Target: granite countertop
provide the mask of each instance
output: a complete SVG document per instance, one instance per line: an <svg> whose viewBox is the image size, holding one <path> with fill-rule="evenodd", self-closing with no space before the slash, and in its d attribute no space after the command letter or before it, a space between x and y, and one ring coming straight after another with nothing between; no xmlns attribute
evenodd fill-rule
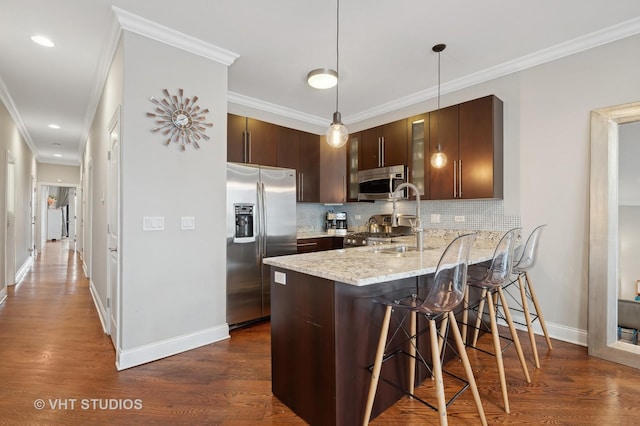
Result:
<svg viewBox="0 0 640 426"><path fill-rule="evenodd" d="M297 232L297 239L321 238L328 237L344 237L344 235L339 235L334 232L335 233L330 233L326 231L301 231Z"/></svg>
<svg viewBox="0 0 640 426"><path fill-rule="evenodd" d="M308 253L267 258L263 259L264 264L353 285L360 286L423 275L435 272L439 260L445 248L457 235L444 234L437 237L428 234L425 240L425 250L421 252L414 251L398 252L393 250L400 246L415 246L415 237L409 236L397 243L386 245L360 247ZM477 238L472 249L471 258L473 264L489 260L493 257L495 246L494 233L485 233Z"/></svg>

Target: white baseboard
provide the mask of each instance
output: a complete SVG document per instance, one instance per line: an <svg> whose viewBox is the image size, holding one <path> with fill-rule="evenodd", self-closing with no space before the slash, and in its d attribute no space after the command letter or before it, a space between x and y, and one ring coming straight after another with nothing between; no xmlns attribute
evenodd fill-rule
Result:
<svg viewBox="0 0 640 426"><path fill-rule="evenodd" d="M107 328L106 317L106 310L99 297L93 281L90 279L90 293L97 311L102 326L103 332L107 333L106 332Z"/></svg>
<svg viewBox="0 0 640 426"><path fill-rule="evenodd" d="M545 320L546 327L550 338L551 338L586 347L587 345L587 331L550 322ZM511 311L511 315L517 329L527 331L526 322L523 313ZM538 335L542 335L544 334L538 319L533 324L534 333ZM506 326L506 324L502 319L497 322L501 325Z"/></svg>
<svg viewBox="0 0 640 426"><path fill-rule="evenodd" d="M19 283L26 275L33 264L33 257L29 256L22 266L16 271L15 280L13 284L10 285L15 285Z"/></svg>
<svg viewBox="0 0 640 426"><path fill-rule="evenodd" d="M170 356L229 338L229 329L228 324L225 324L185 335L160 341L126 350L122 350L117 354L116 363L116 367L118 371L133 367Z"/></svg>

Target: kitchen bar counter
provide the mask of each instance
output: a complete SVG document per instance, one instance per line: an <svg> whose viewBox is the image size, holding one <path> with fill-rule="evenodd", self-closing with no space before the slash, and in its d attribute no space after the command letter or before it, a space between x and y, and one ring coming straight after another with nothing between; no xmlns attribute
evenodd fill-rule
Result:
<svg viewBox="0 0 640 426"><path fill-rule="evenodd" d="M444 249L453 238L425 238L424 252L410 251L402 253L392 251L401 246L415 246L415 236L403 237L404 241L382 246L369 246L302 254L267 258L263 260L264 264L344 283L359 286L412 277L433 273ZM471 255L472 263L479 263L491 259L495 248L495 242L490 238L479 238L474 245Z"/></svg>
<svg viewBox="0 0 640 426"><path fill-rule="evenodd" d="M270 258L263 259L264 264L271 265L271 325L272 391L275 396L310 425L361 425L370 377L368 368L372 364L385 309L371 300L381 295L392 293L400 295L419 293L428 283L446 246L455 236L449 238L426 238L425 245L428 249L421 253L411 251L404 253L384 252L400 245L370 246ZM402 397L403 393L382 381L377 392L372 415L376 416ZM407 357L396 357L384 363L383 376L397 383L406 385ZM471 255L473 263L485 262L492 257L496 241L492 238L477 238ZM419 338L417 345L422 353L429 353L428 333ZM428 373L420 369L418 383L426 379ZM478 298L477 292L470 292L470 302L475 303ZM403 244L415 244L415 237L407 237ZM423 319L419 318L419 326L424 327Z"/></svg>

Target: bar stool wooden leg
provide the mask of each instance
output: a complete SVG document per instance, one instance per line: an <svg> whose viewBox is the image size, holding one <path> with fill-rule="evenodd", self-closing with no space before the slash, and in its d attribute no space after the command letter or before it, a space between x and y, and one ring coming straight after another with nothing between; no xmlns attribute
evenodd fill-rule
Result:
<svg viewBox="0 0 640 426"><path fill-rule="evenodd" d="M368 425L370 418L374 401L380 374L384 352L386 344L391 316L392 310L392 306L387 306L385 312L375 358L368 395L365 411L363 422L363 425Z"/></svg>
<svg viewBox="0 0 640 426"><path fill-rule="evenodd" d="M441 426L445 426L448 425L443 379L440 358L440 352L438 349L438 338L435 320L431 319L430 318L429 323L430 343L431 347L432 367L435 380L436 395L437 401L438 414Z"/></svg>
<svg viewBox="0 0 640 426"><path fill-rule="evenodd" d="M462 329L461 333L462 335L463 343L467 344L467 335L468 313L468 309L469 305L468 301L469 297L469 288L467 285L465 288L463 301L462 322Z"/></svg>
<svg viewBox="0 0 640 426"><path fill-rule="evenodd" d="M440 329L438 341L439 345L438 347L441 354L444 346L444 339L449 321L449 319L448 315L447 315L442 318L440 326Z"/></svg>
<svg viewBox="0 0 640 426"><path fill-rule="evenodd" d="M466 351L465 343L462 339L454 313L450 310L448 316L453 336L457 346L458 350L466 375L476 406L479 415L483 426L487 426L487 422L473 373Z"/></svg>
<svg viewBox="0 0 640 426"><path fill-rule="evenodd" d="M487 295L487 289L483 288L479 302L478 310L473 337L472 344L474 348L477 344L481 322L482 321L485 299L491 304L489 297L491 297Z"/></svg>
<svg viewBox="0 0 640 426"><path fill-rule="evenodd" d="M495 314L495 307L493 304L491 295L486 295L486 290L483 289L488 300L488 308L489 312L492 336L493 339L495 356L497 365L502 393L505 412L510 414L510 411L506 384L500 339Z"/></svg>
<svg viewBox="0 0 640 426"><path fill-rule="evenodd" d="M520 291L522 303L523 310L527 326L529 337L530 342L532 349L533 355L536 368L540 368L540 366L537 348L533 327L529 310L528 303L525 290L525 285L522 279L522 275L518 275L518 286Z"/></svg>
<svg viewBox="0 0 640 426"><path fill-rule="evenodd" d="M537 298L531 281L529 275L527 271L525 271L525 281L528 287L536 312L536 314L541 325L547 344L549 350L552 350L552 345L541 310L539 306Z"/></svg>
<svg viewBox="0 0 640 426"><path fill-rule="evenodd" d="M409 359L409 374L408 381L409 393L414 394L415 384L416 358L416 312L410 311L410 332L411 340L410 338Z"/></svg>
<svg viewBox="0 0 640 426"><path fill-rule="evenodd" d="M524 373L527 383L531 383L530 377L522 349L516 329L511 317L509 309L501 287L497 287L497 292L499 296L505 316L506 321L510 331L514 345Z"/></svg>

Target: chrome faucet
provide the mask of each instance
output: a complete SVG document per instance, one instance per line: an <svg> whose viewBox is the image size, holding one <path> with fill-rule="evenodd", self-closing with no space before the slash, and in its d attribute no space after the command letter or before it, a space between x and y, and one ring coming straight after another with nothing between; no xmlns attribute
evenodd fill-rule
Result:
<svg viewBox="0 0 640 426"><path fill-rule="evenodd" d="M419 191L417 187L411 183L405 182L397 186L393 194L394 206L394 222L396 213L395 210L395 200L402 189L406 188L410 188L414 191L416 198L416 219L414 228L416 235L416 246L418 251L423 251L423 243L424 231L421 220L420 209L420 195Z"/></svg>

